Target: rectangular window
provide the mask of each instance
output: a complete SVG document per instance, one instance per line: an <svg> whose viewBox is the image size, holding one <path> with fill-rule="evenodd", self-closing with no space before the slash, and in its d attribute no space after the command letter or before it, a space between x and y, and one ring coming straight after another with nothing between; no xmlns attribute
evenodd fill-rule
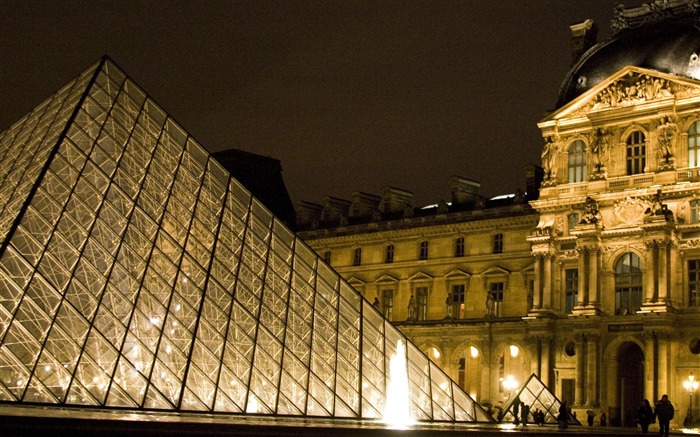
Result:
<svg viewBox="0 0 700 437"><path fill-rule="evenodd" d="M394 246L395 245L391 244L386 246L385 262L388 263L393 263L394 261Z"/></svg>
<svg viewBox="0 0 700 437"><path fill-rule="evenodd" d="M354 252L353 265L354 266L360 266L362 263L362 249L360 248L355 248Z"/></svg>
<svg viewBox="0 0 700 437"><path fill-rule="evenodd" d="M640 174L644 172L646 158L645 137L641 131L634 131L629 136L626 143L626 157L627 175L631 175Z"/></svg>
<svg viewBox="0 0 700 437"><path fill-rule="evenodd" d="M572 313L574 307L577 303L578 299L578 269L565 269L565 313Z"/></svg>
<svg viewBox="0 0 700 437"><path fill-rule="evenodd" d="M504 284L503 282L494 282L490 284L489 291L490 297L493 302L493 315L497 317L501 317L503 313Z"/></svg>
<svg viewBox="0 0 700 437"><path fill-rule="evenodd" d="M493 236L493 249L492 253L497 254L503 253L503 235L502 233L498 233Z"/></svg>
<svg viewBox="0 0 700 437"><path fill-rule="evenodd" d="M391 322L393 320L392 315L393 317L393 294L394 294L392 289L385 289L382 293L382 309L384 317Z"/></svg>
<svg viewBox="0 0 700 437"><path fill-rule="evenodd" d="M420 321L427 320L427 315L428 293L428 287L416 287L415 291L416 295L416 299L417 309L416 319Z"/></svg>
<svg viewBox="0 0 700 437"><path fill-rule="evenodd" d="M573 213L568 215L568 229L571 230L577 226L580 222L579 215L578 213Z"/></svg>
<svg viewBox="0 0 700 437"><path fill-rule="evenodd" d="M331 252L329 251L325 251L323 255L323 259L326 264L330 266L331 264Z"/></svg>
<svg viewBox="0 0 700 437"><path fill-rule="evenodd" d="M460 237L455 240L455 257L463 257L465 252L465 245L464 238Z"/></svg>
<svg viewBox="0 0 700 437"><path fill-rule="evenodd" d="M455 318L460 319L464 318L464 312L465 308L464 304L465 300L465 284L457 284L452 286L452 317Z"/></svg>
<svg viewBox="0 0 700 437"><path fill-rule="evenodd" d="M689 306L692 307L700 306L700 260L688 260L688 276Z"/></svg>
<svg viewBox="0 0 700 437"><path fill-rule="evenodd" d="M423 241L420 243L419 260L427 260L428 258L428 241Z"/></svg>

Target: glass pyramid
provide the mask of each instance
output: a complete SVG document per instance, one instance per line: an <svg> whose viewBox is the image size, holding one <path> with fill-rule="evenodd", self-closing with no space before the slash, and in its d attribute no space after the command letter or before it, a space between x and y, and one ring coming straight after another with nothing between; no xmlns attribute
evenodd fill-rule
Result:
<svg viewBox="0 0 700 437"><path fill-rule="evenodd" d="M0 395L0 402L108 408L379 419L384 413L391 358L401 339L408 384L410 416L419 421L492 421L486 412L263 206L108 58L104 58L0 135Z"/></svg>
<svg viewBox="0 0 700 437"><path fill-rule="evenodd" d="M540 409L544 414L544 423L556 424L561 402L534 373L533 373L519 391L517 390L511 394L504 404L503 413L499 415L499 422L505 421L512 422L515 418L513 414L513 406L516 396L519 397L521 403L526 404L530 407L531 414ZM580 425L576 417L571 417L569 424ZM528 421L531 423L534 422L531 415Z"/></svg>

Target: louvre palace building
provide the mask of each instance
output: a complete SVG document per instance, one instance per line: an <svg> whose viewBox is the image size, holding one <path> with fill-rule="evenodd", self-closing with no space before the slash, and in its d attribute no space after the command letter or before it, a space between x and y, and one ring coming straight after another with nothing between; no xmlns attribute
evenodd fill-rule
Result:
<svg viewBox="0 0 700 437"><path fill-rule="evenodd" d="M571 26L574 61L560 88L555 108L537 124L542 134L541 164L524 166L527 191L488 199L479 194L480 183L456 175L449 180L451 199L426 207L413 206L410 192L390 186L375 194L356 192L347 199L327 197L320 203L296 202L298 235L478 403L498 410L512 390L534 373L582 419L588 409L596 412L596 424L604 411L612 424L630 425L643 398L654 402L667 393L676 408L675 422L679 425L690 412L699 412L683 382L700 377L700 25L700 4L689 0L653 1L638 7L616 9L610 39L596 43L596 25L590 20Z"/></svg>

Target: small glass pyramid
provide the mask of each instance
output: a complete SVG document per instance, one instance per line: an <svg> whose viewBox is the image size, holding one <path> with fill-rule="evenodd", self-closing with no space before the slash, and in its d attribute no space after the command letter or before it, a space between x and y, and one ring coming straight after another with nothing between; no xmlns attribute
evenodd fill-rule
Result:
<svg viewBox="0 0 700 437"><path fill-rule="evenodd" d="M527 404L530 408L531 415L538 410L544 412L544 423L557 423L557 419L561 402L534 373L533 373L519 391L517 390L511 394L504 404L503 411L499 416L499 422L505 421L510 422L514 421L515 417L513 414L513 404L517 396L522 404ZM580 425L580 423L574 415L569 420L570 424ZM531 423L535 422L531 416L528 420Z"/></svg>
<svg viewBox="0 0 700 437"><path fill-rule="evenodd" d="M108 58L104 58L0 135L0 360L0 402L126 409L380 419L384 414L390 359L400 341L404 342L410 414L417 421L492 421L482 408L276 218Z"/></svg>

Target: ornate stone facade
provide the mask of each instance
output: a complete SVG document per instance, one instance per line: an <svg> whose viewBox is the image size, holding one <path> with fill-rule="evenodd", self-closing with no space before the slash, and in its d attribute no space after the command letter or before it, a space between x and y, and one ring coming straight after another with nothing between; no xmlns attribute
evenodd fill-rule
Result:
<svg viewBox="0 0 700 437"><path fill-rule="evenodd" d="M396 325L480 402L497 406L508 395L500 381L509 374L522 382L533 372L582 417L586 410L606 411L612 424L628 424L640 400L654 401L667 392L677 408L676 421L681 422L689 409L688 396L681 383L691 374L700 375L700 182L700 84L699 80L628 65L552 112L538 124L543 136L542 181L538 197L524 204L496 205L478 197L471 203L433 209L432 215L417 208L415 216L393 217L379 214L379 219L346 226L326 225L300 234L308 244L329 258L332 266L371 301L376 299ZM417 299L416 317L408 320L409 299ZM422 257L422 247L428 247L427 257ZM391 263L386 257L391 246Z"/></svg>

